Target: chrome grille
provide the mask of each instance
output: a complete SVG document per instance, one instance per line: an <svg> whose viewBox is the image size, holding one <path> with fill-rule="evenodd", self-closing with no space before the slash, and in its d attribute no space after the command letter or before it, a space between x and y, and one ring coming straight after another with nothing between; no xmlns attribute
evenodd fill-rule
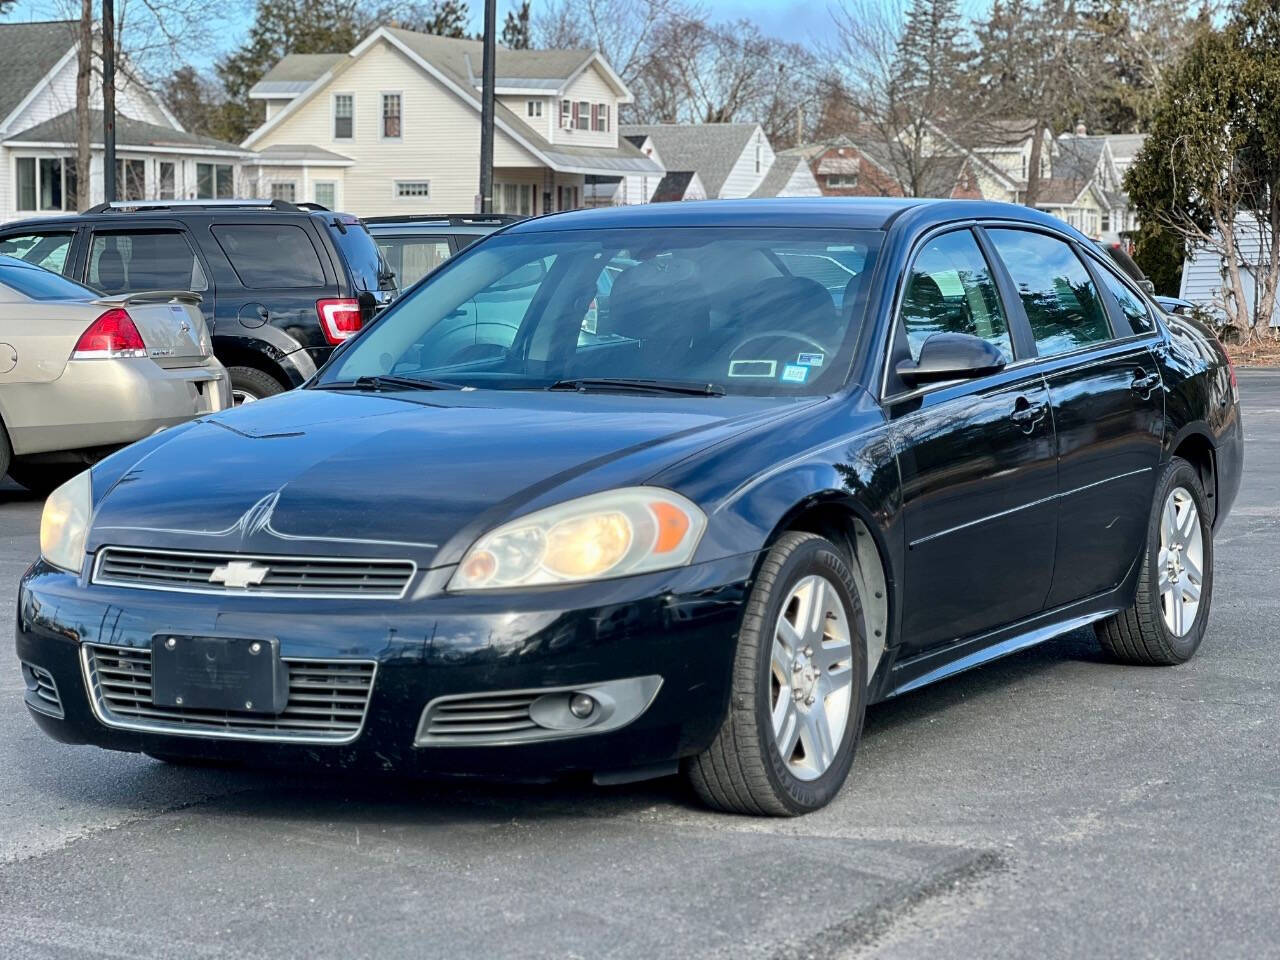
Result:
<svg viewBox="0 0 1280 960"><path fill-rule="evenodd" d="M52 676L46 669L21 661L21 668L27 689L25 700L32 708L48 715L61 719L65 716L56 684Z"/></svg>
<svg viewBox="0 0 1280 960"><path fill-rule="evenodd" d="M235 739L339 744L354 741L363 727L377 666L373 661L281 658L288 670L289 690L285 710L277 717L153 705L151 694L151 650L85 643L82 654L87 689L99 719L106 725L153 732Z"/></svg>
<svg viewBox="0 0 1280 960"><path fill-rule="evenodd" d="M406 560L293 557L200 553L115 547L99 549L92 580L99 584L183 592L343 598L397 598L403 596L416 569L416 563ZM249 564L267 569L261 583L232 587L211 579L216 571L230 563Z"/></svg>
<svg viewBox="0 0 1280 960"><path fill-rule="evenodd" d="M505 692L488 695L470 695L437 699L430 704L420 723L418 740L421 745L443 744L461 744L470 741L491 741L528 736L527 731L546 731L531 719L529 706L543 694L543 690L522 692Z"/></svg>

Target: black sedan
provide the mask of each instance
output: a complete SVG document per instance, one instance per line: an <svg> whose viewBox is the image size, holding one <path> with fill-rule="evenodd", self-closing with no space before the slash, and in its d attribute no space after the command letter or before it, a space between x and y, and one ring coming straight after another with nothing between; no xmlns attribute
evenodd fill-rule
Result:
<svg viewBox="0 0 1280 960"><path fill-rule="evenodd" d="M16 645L33 717L54 738L163 757L437 774L546 778L579 771L609 783L683 770L707 804L742 813L796 815L827 804L849 774L867 706L1090 623L1108 654L1126 663L1179 664L1193 655L1206 631L1213 584L1213 536L1239 489L1243 439L1234 374L1217 340L1187 319L1166 317L1088 240L1059 221L1021 207L952 201L815 199L677 204L572 213L516 223L463 252L409 292L299 390L165 431L113 455L56 491L44 508L40 557L21 581ZM471 337L459 337L458 312L474 319Z"/></svg>

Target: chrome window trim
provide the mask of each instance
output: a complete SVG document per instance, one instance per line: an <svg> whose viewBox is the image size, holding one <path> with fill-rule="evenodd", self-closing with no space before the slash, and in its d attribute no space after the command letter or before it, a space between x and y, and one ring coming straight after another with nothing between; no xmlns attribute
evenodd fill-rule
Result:
<svg viewBox="0 0 1280 960"><path fill-rule="evenodd" d="M283 657L284 662L330 664L337 663L372 667L366 699L358 728L348 736L340 738L274 733L235 732L226 730L207 729L174 721L155 721L151 722L124 720L107 715L100 694L92 679L90 660L92 647L133 651L144 651L150 654L150 649L146 647L86 642L80 644L80 660L86 695L95 718L106 727L146 733L225 740L339 746L349 745L361 736L366 724L375 689L379 665L376 660L331 658Z"/></svg>
<svg viewBox="0 0 1280 960"><path fill-rule="evenodd" d="M170 593L181 593L229 597L258 597L274 599L335 599L339 600L390 601L403 600L418 573L417 561L409 559L291 555L276 555L249 553L230 553L107 545L102 545L96 550L90 578L91 585L96 585ZM320 563L367 563L379 565L409 565L409 573L398 595L385 594L372 596L349 592L339 593L255 590L223 588L173 587L102 578L100 569L109 551L184 557L195 557L228 561L296 562L314 561Z"/></svg>
<svg viewBox="0 0 1280 960"><path fill-rule="evenodd" d="M969 380L961 379L939 382L892 394L888 390L888 377L893 352L899 332L899 310L905 287L905 278L922 245L938 235L960 229L971 230L990 226L996 229L1019 228L1040 232L1074 247L1079 245L1074 239L1046 225L1011 220L973 219L940 224L925 232L913 243L906 260L907 268L899 272L890 311L889 332L881 361L879 400L882 406L903 402L938 390L963 384L985 384L1011 370L1032 369L1035 365L1073 359L1085 353L1109 349L1130 343L1149 347L1165 340L1165 328L1160 321L1158 309L1152 311L1156 324L1154 330L1086 345L1075 350L1046 357L1038 355L1016 359L994 374ZM1115 330L1108 315L1108 326ZM1143 300L1151 310L1148 300L1144 295ZM1047 378L1053 373L1042 373Z"/></svg>

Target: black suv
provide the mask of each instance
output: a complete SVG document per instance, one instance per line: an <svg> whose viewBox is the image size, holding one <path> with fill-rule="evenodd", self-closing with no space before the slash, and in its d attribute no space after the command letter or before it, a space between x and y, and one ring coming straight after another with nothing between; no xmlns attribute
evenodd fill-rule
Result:
<svg viewBox="0 0 1280 960"><path fill-rule="evenodd" d="M354 333L396 295L394 278L361 220L351 215L281 201L209 200L103 203L77 216L23 220L0 226L0 252L61 273L110 295L163 288L201 292L205 319L213 336L215 354L229 370L236 402L259 399L300 384L311 376L337 345Z"/></svg>

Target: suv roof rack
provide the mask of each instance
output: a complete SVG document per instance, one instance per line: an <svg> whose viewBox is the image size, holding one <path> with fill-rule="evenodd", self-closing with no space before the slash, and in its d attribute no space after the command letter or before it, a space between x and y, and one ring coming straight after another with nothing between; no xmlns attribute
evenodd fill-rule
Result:
<svg viewBox="0 0 1280 960"><path fill-rule="evenodd" d="M331 209L319 203L306 201L294 202L294 204L297 208L302 210L316 212L331 212Z"/></svg>
<svg viewBox="0 0 1280 960"><path fill-rule="evenodd" d="M419 215L387 215L362 218L365 223L438 223L453 226L480 225L505 225L529 218L525 216L505 214L445 214L433 215L421 214Z"/></svg>
<svg viewBox="0 0 1280 960"><path fill-rule="evenodd" d="M102 203L91 207L84 212L90 214L113 213L127 213L148 210L181 209L186 210L241 208L295 212L304 209L304 205L296 205L286 200L248 199L145 200L129 201L114 201L110 203Z"/></svg>

